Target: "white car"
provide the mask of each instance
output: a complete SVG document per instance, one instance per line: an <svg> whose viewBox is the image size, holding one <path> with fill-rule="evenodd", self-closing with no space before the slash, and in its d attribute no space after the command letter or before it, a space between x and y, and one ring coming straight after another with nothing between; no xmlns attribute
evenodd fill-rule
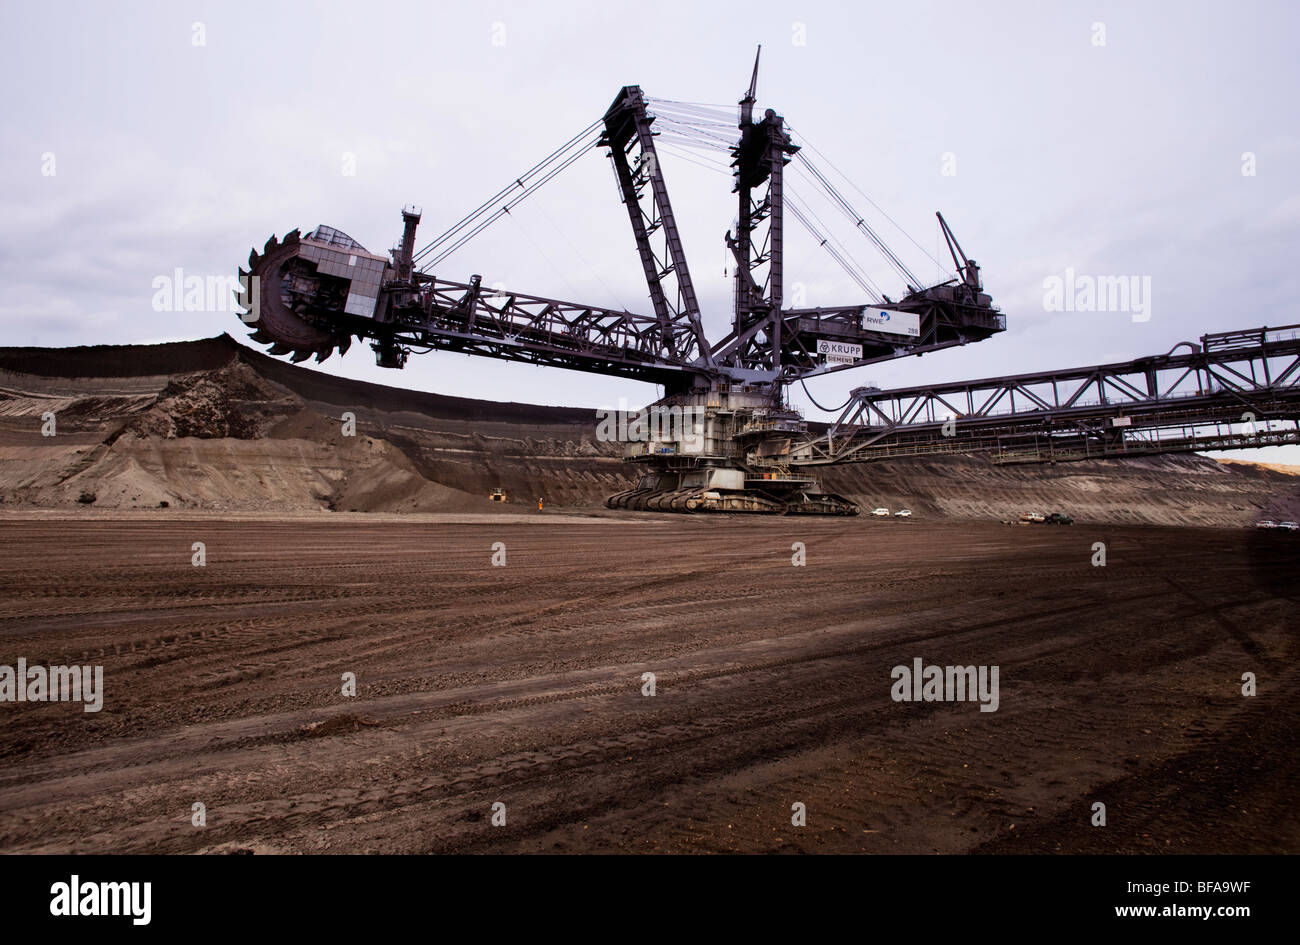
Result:
<svg viewBox="0 0 1300 945"><path fill-rule="evenodd" d="M878 517L887 517L891 514L887 508L877 508L872 510L871 515Z"/></svg>
<svg viewBox="0 0 1300 945"><path fill-rule="evenodd" d="M910 518L912 514L911 510L907 509L901 509L894 513L894 517L905 518Z"/></svg>
<svg viewBox="0 0 1300 945"><path fill-rule="evenodd" d="M1275 529L1278 527L1276 523L1270 520L1261 520L1256 524L1255 528L1269 530Z"/></svg>
<svg viewBox="0 0 1300 945"><path fill-rule="evenodd" d="M1277 528L1291 531L1300 531L1300 524L1292 521L1285 521L1278 524Z"/></svg>

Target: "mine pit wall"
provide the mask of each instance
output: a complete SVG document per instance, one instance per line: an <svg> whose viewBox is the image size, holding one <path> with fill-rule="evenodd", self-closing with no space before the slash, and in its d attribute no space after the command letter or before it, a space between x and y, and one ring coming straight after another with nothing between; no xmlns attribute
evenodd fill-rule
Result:
<svg viewBox="0 0 1300 945"><path fill-rule="evenodd" d="M599 507L607 495L626 488L633 478L621 460L619 444L595 441L596 411L496 403L407 391L331 377L277 362L225 339L199 343L149 346L138 360L122 348L0 349L0 507L188 508L259 511L504 511L545 501L547 507ZM43 438L41 416L48 410L57 415L58 434ZM355 416L355 436L343 436L343 413ZM488 494L499 487L507 492L507 505L489 502ZM132 362L151 373L129 377Z"/></svg>
<svg viewBox="0 0 1300 945"><path fill-rule="evenodd" d="M179 508L264 511L518 511L544 498L547 508L599 508L607 495L632 487L638 469L621 461L622 444L596 441L596 411L481 401L408 391L337 378L265 357L226 338L170 345L73 349L0 349L0 508L28 507ZM1051 465L998 467L980 455L906 458L815 469L823 487L871 508L911 508L917 519L1014 521L1024 511L1065 511L1080 521L1242 527L1262 518L1300 519L1300 478L1250 465L1225 465L1191 454ZM44 410L57 412L60 432L52 439L39 435ZM356 415L356 437L341 436L343 412ZM496 487L507 491L505 507L486 497Z"/></svg>
<svg viewBox="0 0 1300 945"><path fill-rule="evenodd" d="M422 478L474 497L486 498L493 489L505 490L508 505L535 505L540 497L548 507L599 507L607 495L631 487L632 471L622 462L619 444L598 443L595 438L595 412L590 422L548 425L442 419L433 423L417 418L357 410L358 431L380 438L400 450Z"/></svg>
<svg viewBox="0 0 1300 945"><path fill-rule="evenodd" d="M1056 464L1000 466L981 456L953 456L899 459L817 468L824 488L844 495L867 507L910 508L916 517L1015 521L1024 511L1065 512L1080 522L1242 527L1268 516L1292 519L1300 502L1300 477L1246 465L1226 465L1196 454L1174 454L1161 456Z"/></svg>

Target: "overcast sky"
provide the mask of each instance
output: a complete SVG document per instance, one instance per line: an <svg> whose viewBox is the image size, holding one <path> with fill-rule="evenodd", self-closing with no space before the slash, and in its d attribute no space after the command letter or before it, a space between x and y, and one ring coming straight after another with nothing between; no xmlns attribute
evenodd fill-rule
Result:
<svg viewBox="0 0 1300 945"><path fill-rule="evenodd" d="M978 345L837 374L809 385L821 403L836 404L865 382L887 387L1078 365L1160 352L1210 331L1300 322L1296 251L1300 243L1300 5L1292 3L596 3L77 3L6 4L0 195L0 345L58 345L161 341L247 332L230 311L154 311L155 277L230 274L270 235L327 222L379 253L395 244L403 204L422 206L421 245L603 113L622 85L640 84L650 97L733 106L747 85L756 44L764 44L757 107L775 109L909 234L868 217L919 276L937 275L935 210L942 210L1007 318L1008 332ZM477 273L512 290L649 313L647 291L607 159L597 150L435 271L457 282ZM376 369L367 346L317 369L399 386L488 399L585 406L654 400L655 388L640 383L440 353L413 357L405 373ZM722 239L736 213L727 176L665 153L662 161L711 338L725 334L732 299ZM1048 312L1043 280L1077 275L1150 277L1149 320L1125 312ZM810 306L868 301L792 221L787 223L787 283L803 282ZM859 236L853 251L890 295L903 287ZM1262 452L1258 458L1299 463L1298 450Z"/></svg>

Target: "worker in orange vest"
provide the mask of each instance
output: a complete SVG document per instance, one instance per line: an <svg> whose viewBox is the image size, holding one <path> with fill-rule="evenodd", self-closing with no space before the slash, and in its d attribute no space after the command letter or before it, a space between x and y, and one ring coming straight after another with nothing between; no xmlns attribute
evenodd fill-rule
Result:
<svg viewBox="0 0 1300 945"><path fill-rule="evenodd" d="M538 510L542 510L543 506L543 499L539 496L538 503Z"/></svg>

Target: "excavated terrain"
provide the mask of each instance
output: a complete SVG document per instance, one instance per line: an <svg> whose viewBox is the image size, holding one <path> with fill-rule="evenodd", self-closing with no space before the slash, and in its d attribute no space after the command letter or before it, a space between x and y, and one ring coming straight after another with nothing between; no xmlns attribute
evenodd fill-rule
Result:
<svg viewBox="0 0 1300 945"><path fill-rule="evenodd" d="M182 508L221 511L502 511L486 497L496 487L506 490L509 507L535 506L539 497L553 507L597 508L606 496L631 486L635 475L620 461L618 444L597 442L595 411L488 402L420 393L330 377L263 356L223 336L207 341L149 346L64 349L0 349L0 499L6 507ZM1042 466L996 466L983 457L954 456L855 464L823 471L823 485L867 507L911 508L918 517L982 521L1015 521L1023 511L1066 511L1082 522L1245 527L1261 517L1295 520L1300 513L1300 477L1247 464L1221 464L1201 456L1163 456ZM41 436L43 415L55 415L56 436ZM344 436L342 417L354 415L356 436Z"/></svg>
<svg viewBox="0 0 1300 945"><path fill-rule="evenodd" d="M132 349L0 349L0 669L18 664L102 666L102 709L86 713L80 703L0 701L0 852L1271 852L1300 853L1296 736L1300 699L1300 536L1243 528L1257 517L1296 518L1296 478L1283 471L1188 457L1006 469L964 457L842 467L825 484L865 504L912 507L911 521L610 513L599 502L629 480L618 455L595 440L592 411L462 400L334 379L268 359L224 339ZM895 701L894 667L924 665L997 667L997 711L973 701ZM1075 527L1001 525L1027 508L1073 513ZM343 413L356 415L357 436L342 435ZM41 436L44 413L55 415L56 436ZM1093 826L1094 804L1106 805L1106 826ZM502 486L512 502L487 501Z"/></svg>

